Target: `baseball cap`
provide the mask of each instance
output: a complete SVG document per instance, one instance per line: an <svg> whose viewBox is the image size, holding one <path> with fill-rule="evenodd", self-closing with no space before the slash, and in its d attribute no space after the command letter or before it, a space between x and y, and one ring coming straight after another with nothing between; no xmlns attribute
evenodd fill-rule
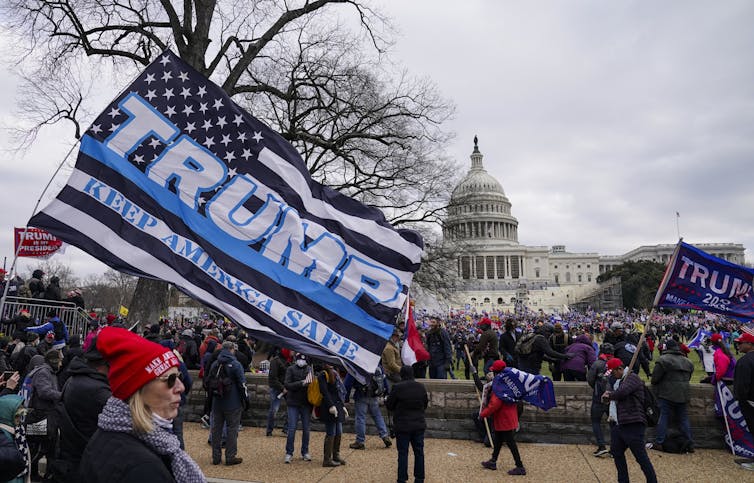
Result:
<svg viewBox="0 0 754 483"><path fill-rule="evenodd" d="M743 332L738 338L734 340L739 343L749 343L754 344L754 335L750 334L751 333Z"/></svg>
<svg viewBox="0 0 754 483"><path fill-rule="evenodd" d="M721 334L717 333L715 333L710 336L710 341L714 343L717 342L722 341L723 338Z"/></svg>
<svg viewBox="0 0 754 483"><path fill-rule="evenodd" d="M609 370L613 370L623 366L623 362L619 358L615 357L607 361L607 367Z"/></svg>

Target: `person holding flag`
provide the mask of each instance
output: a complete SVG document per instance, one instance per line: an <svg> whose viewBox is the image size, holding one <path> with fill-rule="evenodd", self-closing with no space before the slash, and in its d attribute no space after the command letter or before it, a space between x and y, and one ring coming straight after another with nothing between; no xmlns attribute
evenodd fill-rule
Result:
<svg viewBox="0 0 754 483"><path fill-rule="evenodd" d="M744 331L735 341L739 344L739 351L745 354L740 359L735 367L733 387L733 393L735 398L738 402L741 413L747 425L749 434L754 434L754 334ZM738 460L742 468L754 471L754 459Z"/></svg>
<svg viewBox="0 0 754 483"><path fill-rule="evenodd" d="M515 440L515 434L519 427L518 412L518 403L506 401L498 397L493 389L489 394L489 399L487 403L481 410L479 415L480 419L492 416L494 425L493 450L490 460L482 462L482 467L492 470L497 470L497 460L504 441L507 445L514 459L515 467L508 471L508 475L526 475L526 471L523 465ZM501 360L496 360L491 364L490 369L496 377L506 368L506 364Z"/></svg>

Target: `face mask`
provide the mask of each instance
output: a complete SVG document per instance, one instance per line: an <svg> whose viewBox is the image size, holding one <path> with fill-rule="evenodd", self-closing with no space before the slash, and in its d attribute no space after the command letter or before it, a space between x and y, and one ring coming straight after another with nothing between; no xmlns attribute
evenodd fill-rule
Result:
<svg viewBox="0 0 754 483"><path fill-rule="evenodd" d="M296 365L299 367L304 367L307 365L307 361L302 359L298 359L296 362Z"/></svg>

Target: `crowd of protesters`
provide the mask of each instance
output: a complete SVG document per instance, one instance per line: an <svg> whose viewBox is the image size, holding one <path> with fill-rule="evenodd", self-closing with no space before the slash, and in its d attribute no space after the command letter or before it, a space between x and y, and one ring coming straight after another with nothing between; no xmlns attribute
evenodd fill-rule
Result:
<svg viewBox="0 0 754 483"><path fill-rule="evenodd" d="M286 435L283 463L291 463L296 453L296 434L300 435L299 455L305 463L313 459L309 445L312 416L324 423L326 434L322 451L322 466L333 468L347 464L342 456L343 423L350 417L346 404L353 399L356 435L350 449L365 450L367 414L372 418L386 449L395 443L398 450L398 481L408 481L408 448L413 448L415 481L424 480L424 413L428 404L427 392L417 379L454 377L459 368L486 394L476 418L482 428L486 419L491 433L481 432L479 439L494 449L491 458L481 463L484 468L496 471L503 442L508 446L514 463L509 475L525 475L524 459L515 441L522 404L505 401L483 389L509 367L538 375L546 363L553 380L583 381L592 388L591 420L596 444L595 457L613 456L619 481L629 481L624 451L631 450L648 482L657 480L647 450L694 452L694 445L687 413L689 385L694 369L687 344L703 330L709 335L697 350L708 374L704 381L730 383L750 426L754 415L754 338L739 321L705 314L670 314L635 312L545 314L541 312L494 314L457 312L442 316L422 314L415 322L430 359L407 366L401 357L405 321L398 324L384 350L379 370L365 380L357 379L337 367L290 350L258 343L226 319L162 320L134 335L117 315L92 313L87 334L69 334L52 305L44 320L33 320L23 308L5 323L14 331L0 340L0 400L1 444L18 450L1 463L0 481L25 480L82 481L82 471L88 481L130 481L160 472L169 481L205 481L200 469L184 451L182 429L187 393L198 383L206 395L202 423L208 430L212 464L241 465L237 444L242 414L250 406L244 373L253 370L255 353L269 379L269 410L265 433L270 437L279 426ZM640 409L645 396L638 375L642 370L649 379L661 410L655 440L645 445L646 418ZM145 364L149 378L126 377L133 365ZM610 450L601 427L606 419L610 427ZM122 465L121 453L145 465ZM43 274L39 273L28 284L38 290ZM287 407L281 424L275 423L282 403ZM754 462L739 461L743 468L754 469ZM678 421L678 432L669 430L673 418ZM48 462L42 475L39 464L42 457ZM112 461L108 471L97 461ZM633 361L632 373L622 376ZM72 290L70 298L83 295ZM312 400L312 386L319 399Z"/></svg>

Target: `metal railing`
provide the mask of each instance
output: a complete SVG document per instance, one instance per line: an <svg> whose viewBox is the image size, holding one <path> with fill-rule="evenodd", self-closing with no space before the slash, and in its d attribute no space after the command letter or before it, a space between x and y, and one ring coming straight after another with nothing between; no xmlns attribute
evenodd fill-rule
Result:
<svg viewBox="0 0 754 483"><path fill-rule="evenodd" d="M54 310L68 329L69 335L78 335L83 338L86 333L90 318L86 312L71 302L8 296L2 308L2 332L10 336L15 330L15 323L10 321L23 309L28 310L33 325L41 325L47 321L49 312Z"/></svg>

